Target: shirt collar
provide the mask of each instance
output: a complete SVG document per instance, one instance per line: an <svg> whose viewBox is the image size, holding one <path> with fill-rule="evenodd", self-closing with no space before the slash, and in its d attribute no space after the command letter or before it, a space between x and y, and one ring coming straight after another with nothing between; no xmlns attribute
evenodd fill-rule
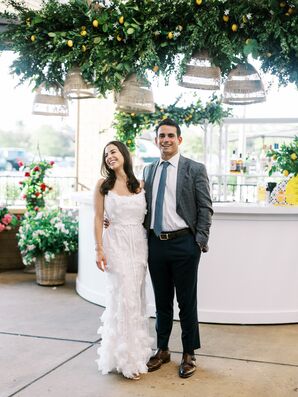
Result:
<svg viewBox="0 0 298 397"><path fill-rule="evenodd" d="M178 166L179 158L180 158L180 154L179 152L176 154L168 160L166 160L167 161L173 166L176 167ZM159 162L159 166L165 161L165 160L164 160L160 158Z"/></svg>

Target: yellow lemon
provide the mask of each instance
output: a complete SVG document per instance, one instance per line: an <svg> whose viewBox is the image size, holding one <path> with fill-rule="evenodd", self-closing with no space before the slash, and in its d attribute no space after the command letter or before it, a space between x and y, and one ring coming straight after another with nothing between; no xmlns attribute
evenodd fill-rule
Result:
<svg viewBox="0 0 298 397"><path fill-rule="evenodd" d="M286 178L289 174L289 171L288 170L285 170L284 169L283 174Z"/></svg>
<svg viewBox="0 0 298 397"><path fill-rule="evenodd" d="M85 45L82 45L82 52L86 52L87 49Z"/></svg>
<svg viewBox="0 0 298 397"><path fill-rule="evenodd" d="M178 25L177 28L180 32L181 31L183 30L183 26L182 25Z"/></svg>
<svg viewBox="0 0 298 397"><path fill-rule="evenodd" d="M238 25L236 24L232 24L231 28L233 32L236 32L238 29Z"/></svg>
<svg viewBox="0 0 298 397"><path fill-rule="evenodd" d="M131 116L134 117L135 115L135 113L131 113Z"/></svg>
<svg viewBox="0 0 298 397"><path fill-rule="evenodd" d="M266 55L269 59L272 55L272 53L268 52L267 51Z"/></svg>
<svg viewBox="0 0 298 397"><path fill-rule="evenodd" d="M289 8L288 10L288 14L292 14L294 12L294 8Z"/></svg>
<svg viewBox="0 0 298 397"><path fill-rule="evenodd" d="M174 36L172 32L169 32L167 35L168 40L169 39L173 39Z"/></svg>
<svg viewBox="0 0 298 397"><path fill-rule="evenodd" d="M67 44L69 47L73 47L73 41L72 40L69 40L68 39Z"/></svg>
<svg viewBox="0 0 298 397"><path fill-rule="evenodd" d="M94 28L96 28L100 25L99 24L98 20L93 20L92 24Z"/></svg>
<svg viewBox="0 0 298 397"><path fill-rule="evenodd" d="M273 159L274 161L277 160L277 156L275 155L273 155L272 157L272 161Z"/></svg>
<svg viewBox="0 0 298 397"><path fill-rule="evenodd" d="M202 3L202 0L196 0L196 4L199 5L203 4Z"/></svg>
<svg viewBox="0 0 298 397"><path fill-rule="evenodd" d="M81 29L82 30L86 30L86 26L82 26Z"/></svg>
<svg viewBox="0 0 298 397"><path fill-rule="evenodd" d="M279 2L281 3L279 4L281 8L283 8L287 5L286 4L283 0L283 2Z"/></svg>
<svg viewBox="0 0 298 397"><path fill-rule="evenodd" d="M291 156L290 156L292 160L296 160L297 158L297 157L296 153L292 153Z"/></svg>
<svg viewBox="0 0 298 397"><path fill-rule="evenodd" d="M86 36L87 34L86 30L82 30L80 33L81 36Z"/></svg>
<svg viewBox="0 0 298 397"><path fill-rule="evenodd" d="M156 74L158 72L159 68L160 67L156 65L153 67L153 70Z"/></svg>
<svg viewBox="0 0 298 397"><path fill-rule="evenodd" d="M127 140L127 144L130 144L132 141L131 140Z"/></svg>
<svg viewBox="0 0 298 397"><path fill-rule="evenodd" d="M224 15L223 18L223 19L224 22L228 22L229 20L229 16L228 15Z"/></svg>
<svg viewBox="0 0 298 397"><path fill-rule="evenodd" d="M248 45L250 43L251 39L247 38L249 39L246 39L245 43Z"/></svg>
<svg viewBox="0 0 298 397"><path fill-rule="evenodd" d="M35 35L31 35L31 40L33 43L36 39L36 36Z"/></svg>
<svg viewBox="0 0 298 397"><path fill-rule="evenodd" d="M118 34L116 38L118 42L119 40L119 42L122 41L122 37L119 35Z"/></svg>
<svg viewBox="0 0 298 397"><path fill-rule="evenodd" d="M122 16L120 16L118 20L120 24L123 24L124 22L124 17Z"/></svg>

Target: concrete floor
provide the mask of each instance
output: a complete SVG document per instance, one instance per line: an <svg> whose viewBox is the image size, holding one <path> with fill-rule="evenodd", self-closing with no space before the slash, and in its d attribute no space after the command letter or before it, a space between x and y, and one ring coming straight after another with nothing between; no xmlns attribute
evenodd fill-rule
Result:
<svg viewBox="0 0 298 397"><path fill-rule="evenodd" d="M298 324L287 325L257 326L201 324L200 328L203 347L197 351L198 370L193 377L185 380L178 378L177 369L181 356L179 322L175 322L170 345L173 360L154 373L143 375L140 381L127 380L118 374L101 375L97 370L95 360L99 338L96 332L99 324L99 317L104 309L82 299L75 293L75 274L68 274L66 285L55 288L38 286L35 282L35 275L16 271L0 273L0 397L16 396L25 397L42 397L46 396L63 397L165 397L169 395L173 397L298 397ZM154 320L150 319L151 332L154 336Z"/></svg>

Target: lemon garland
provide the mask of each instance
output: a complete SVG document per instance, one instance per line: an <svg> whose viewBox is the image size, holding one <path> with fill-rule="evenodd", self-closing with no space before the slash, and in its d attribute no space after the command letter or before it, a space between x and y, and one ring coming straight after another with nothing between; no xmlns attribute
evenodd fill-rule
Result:
<svg viewBox="0 0 298 397"><path fill-rule="evenodd" d="M1 49L11 49L19 55L12 65L12 72L20 77L21 82L29 80L37 86L44 82L49 85L58 82L62 84L68 71L74 65L80 66L84 78L90 83L94 84L103 96L110 90L120 90L123 79L130 73L135 71L141 76L151 69L157 76L161 74L167 78L174 72L178 80L183 76L187 62L191 57L194 51L207 50L215 65L220 66L223 77L238 63L244 61L249 54L261 60L261 67L264 72L268 71L277 76L281 85L293 81L298 87L298 30L296 1L286 0L244 0L236 2L232 0L163 0L159 1L145 0L110 1L108 6L104 6L104 2L98 1L103 6L89 7L87 0L71 0L63 5L57 0L44 1L40 10L30 10L15 0L6 0L6 3L14 8L16 13L3 12L0 16L11 21L6 32L0 34ZM177 66L177 54L180 60ZM18 24L14 23L17 17Z"/></svg>
<svg viewBox="0 0 298 397"><path fill-rule="evenodd" d="M230 110L224 110L219 98L214 94L204 106L199 98L196 102L184 108L176 105L181 100L179 96L174 103L166 107L160 106L156 104L154 113L129 113L119 112L115 113L113 126L116 131L116 138L126 144L131 151L135 151L135 138L144 131L154 127L163 119L169 117L174 120L180 125L185 125L188 127L192 125L197 125L205 123L220 123L224 117L227 117L231 115Z"/></svg>

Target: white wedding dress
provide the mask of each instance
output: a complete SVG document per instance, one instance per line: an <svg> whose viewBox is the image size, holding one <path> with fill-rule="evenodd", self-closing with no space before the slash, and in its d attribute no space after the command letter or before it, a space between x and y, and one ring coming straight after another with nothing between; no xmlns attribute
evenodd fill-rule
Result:
<svg viewBox="0 0 298 397"><path fill-rule="evenodd" d="M146 308L145 289L145 281L148 251L146 233L142 224L146 210L146 204L144 191L130 196L121 196L110 191L105 197L105 211L110 223L109 227L104 231L103 240L104 252L107 260L106 281L106 309L101 318L103 324L98 331L102 338L101 344L98 350L99 358L97 362L99 371L105 374L115 369L126 377L131 378L136 374L148 372L146 364L152 352L151 348L153 340L149 335L148 320Z"/></svg>

